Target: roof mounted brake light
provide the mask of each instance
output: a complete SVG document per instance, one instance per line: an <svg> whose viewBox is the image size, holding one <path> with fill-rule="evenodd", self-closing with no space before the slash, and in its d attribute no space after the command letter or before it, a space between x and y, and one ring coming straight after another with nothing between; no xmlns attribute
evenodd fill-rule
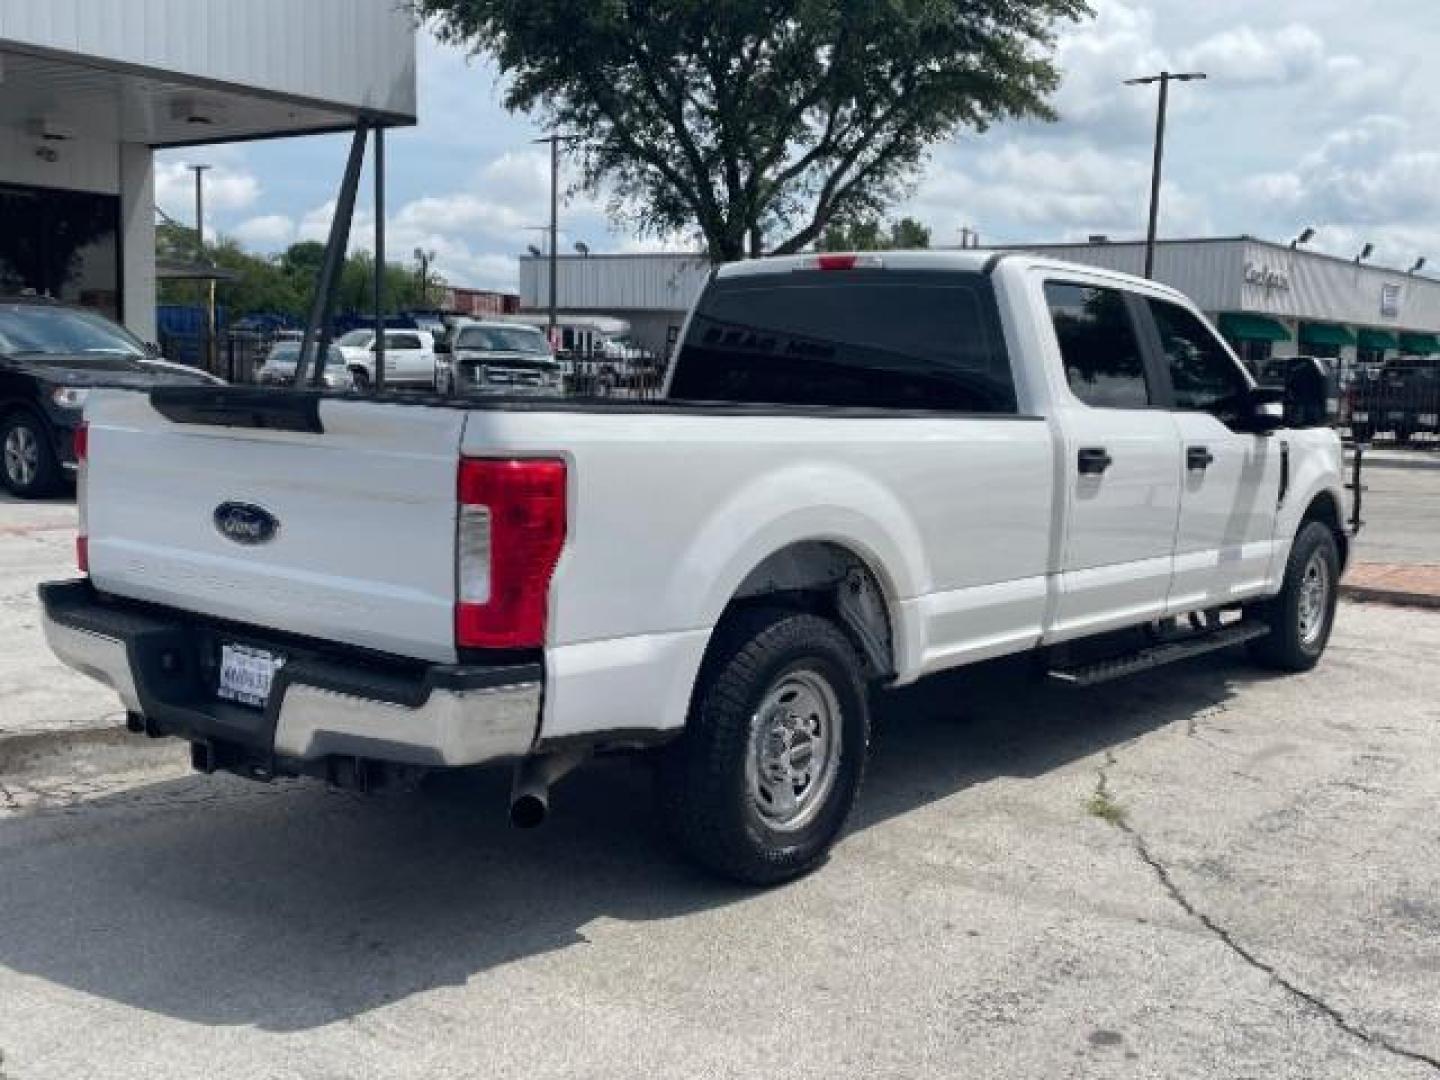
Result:
<svg viewBox="0 0 1440 1080"><path fill-rule="evenodd" d="M881 269L885 266L883 258L877 255L841 254L824 254L803 261L797 266L797 270L842 271L861 269Z"/></svg>

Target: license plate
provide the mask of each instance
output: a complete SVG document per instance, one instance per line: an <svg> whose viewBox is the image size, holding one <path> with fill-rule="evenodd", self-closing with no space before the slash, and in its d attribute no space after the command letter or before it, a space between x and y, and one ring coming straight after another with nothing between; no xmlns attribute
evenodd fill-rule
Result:
<svg viewBox="0 0 1440 1080"><path fill-rule="evenodd" d="M1422 426L1433 427L1437 424L1437 414L1420 414L1419 421Z"/></svg>
<svg viewBox="0 0 1440 1080"><path fill-rule="evenodd" d="M285 659L263 650L239 645L223 645L217 697L255 707L264 707L268 701L275 673L284 666Z"/></svg>

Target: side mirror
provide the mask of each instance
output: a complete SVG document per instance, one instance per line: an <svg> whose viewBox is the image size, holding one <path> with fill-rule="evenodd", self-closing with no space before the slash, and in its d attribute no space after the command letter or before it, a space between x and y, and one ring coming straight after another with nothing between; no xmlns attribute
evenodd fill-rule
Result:
<svg viewBox="0 0 1440 1080"><path fill-rule="evenodd" d="M1296 359L1289 365L1283 393L1283 415L1286 426L1295 429L1328 427L1337 418L1331 416L1330 375L1320 360L1312 358ZM1335 403L1338 412L1338 399Z"/></svg>
<svg viewBox="0 0 1440 1080"><path fill-rule="evenodd" d="M1269 434L1288 425L1284 409L1285 393L1284 388L1269 386L1257 386L1247 393L1241 407L1239 421L1235 426L1237 430L1255 434Z"/></svg>

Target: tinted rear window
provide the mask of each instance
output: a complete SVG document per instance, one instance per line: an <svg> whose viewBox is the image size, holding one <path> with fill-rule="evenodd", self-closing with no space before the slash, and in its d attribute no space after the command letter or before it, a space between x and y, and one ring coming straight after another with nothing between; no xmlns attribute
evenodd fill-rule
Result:
<svg viewBox="0 0 1440 1080"><path fill-rule="evenodd" d="M1015 388L989 281L978 274L881 271L776 274L715 281L703 295L677 359L670 397L683 400L736 403L1007 413L1016 412Z"/></svg>

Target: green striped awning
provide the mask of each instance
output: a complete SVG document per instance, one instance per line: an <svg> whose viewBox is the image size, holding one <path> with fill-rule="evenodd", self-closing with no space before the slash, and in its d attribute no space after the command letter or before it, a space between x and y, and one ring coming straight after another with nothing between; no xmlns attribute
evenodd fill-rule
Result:
<svg viewBox="0 0 1440 1080"><path fill-rule="evenodd" d="M1399 345L1400 352L1410 355L1432 355L1440 352L1440 336L1433 334L1400 334Z"/></svg>
<svg viewBox="0 0 1440 1080"><path fill-rule="evenodd" d="M1291 340L1291 335L1284 325L1272 318L1255 314L1226 312L1219 315L1219 327L1226 336L1236 340L1281 342Z"/></svg>
<svg viewBox="0 0 1440 1080"><path fill-rule="evenodd" d="M1370 329L1360 329L1357 334L1357 342L1360 347L1368 349L1392 351L1400 348L1400 343L1395 335L1386 331Z"/></svg>
<svg viewBox="0 0 1440 1080"><path fill-rule="evenodd" d="M1301 343L1307 345L1346 347L1357 345L1356 336L1347 327L1334 324L1301 322L1299 338Z"/></svg>

